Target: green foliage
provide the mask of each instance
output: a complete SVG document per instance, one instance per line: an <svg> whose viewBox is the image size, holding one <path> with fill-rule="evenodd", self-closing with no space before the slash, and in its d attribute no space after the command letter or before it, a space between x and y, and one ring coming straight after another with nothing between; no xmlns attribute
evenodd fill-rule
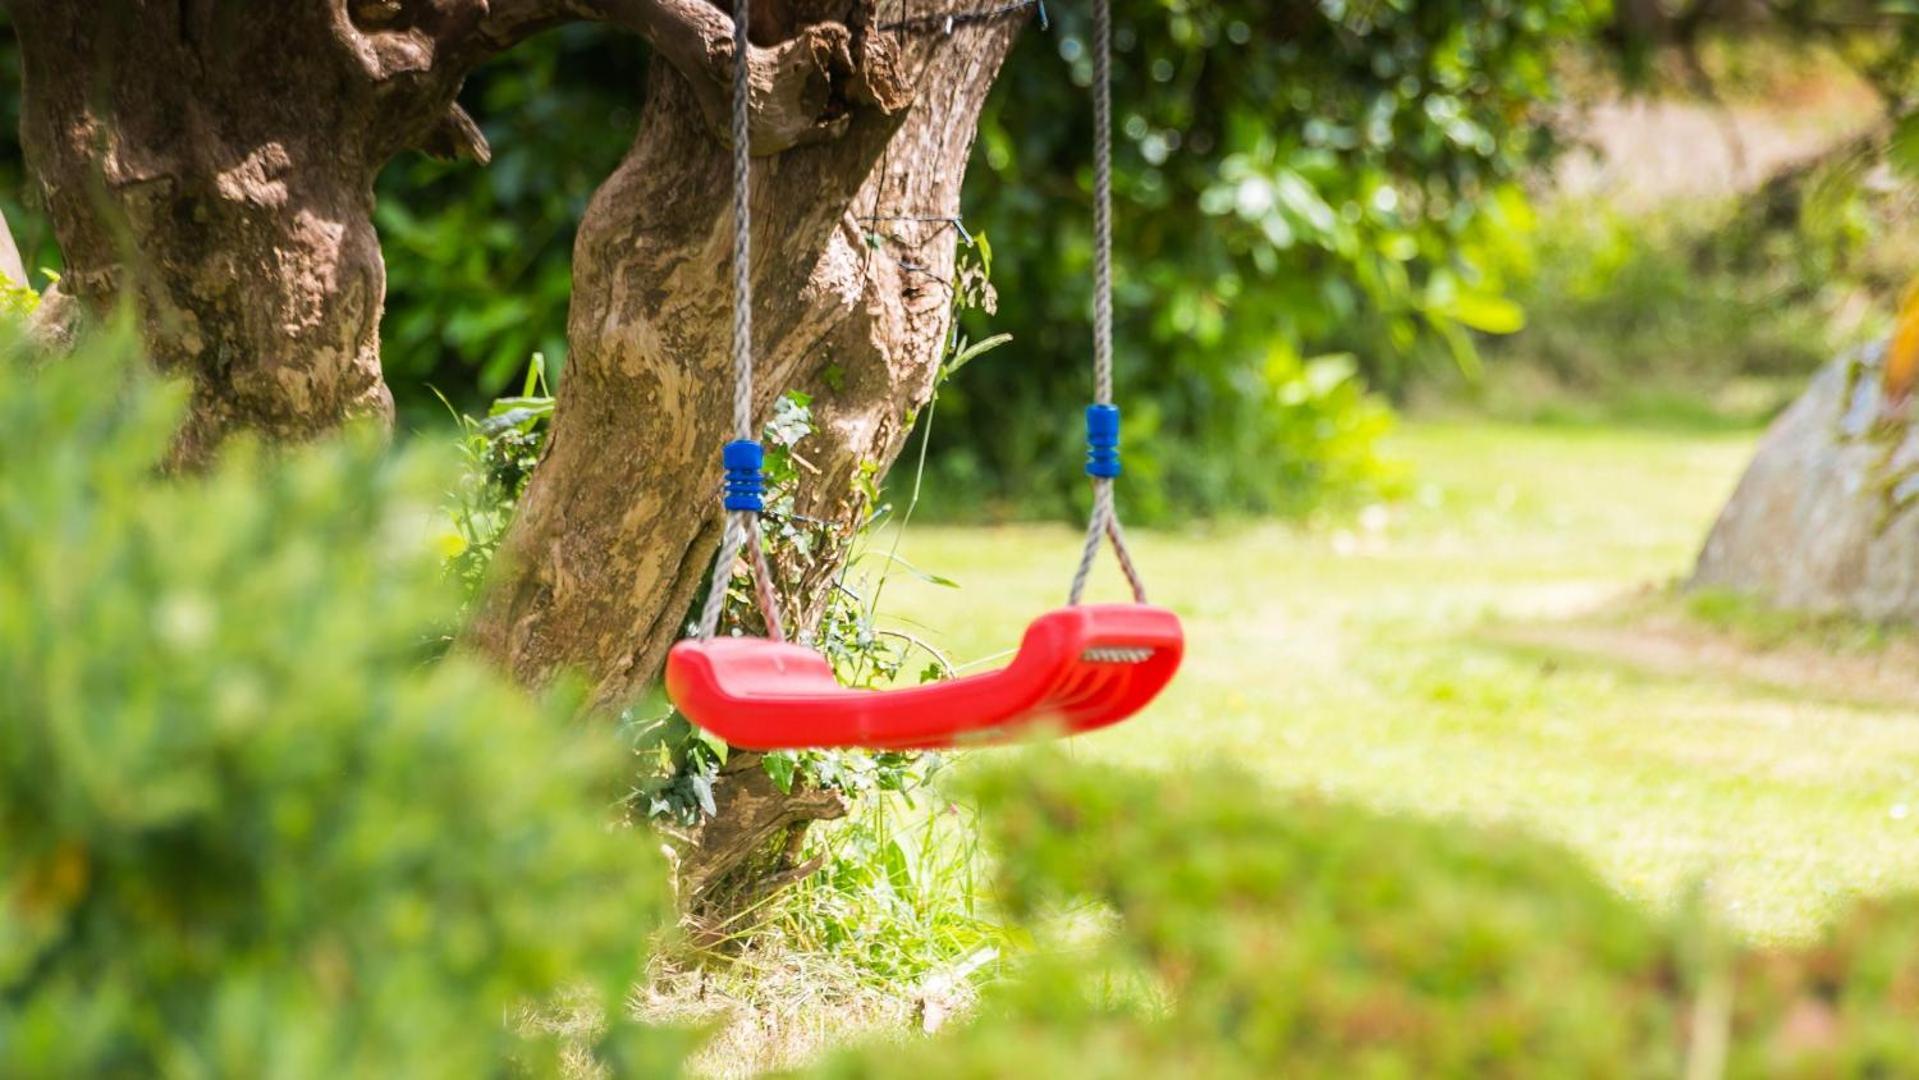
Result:
<svg viewBox="0 0 1919 1080"><path fill-rule="evenodd" d="M1140 521L1217 510L1292 511L1352 488L1365 498L1387 483L1374 450L1386 410L1363 391L1368 382L1391 390L1430 362L1473 364L1472 331L1504 332L1520 320L1506 287L1523 254L1529 215L1512 177L1551 148L1534 108L1552 97L1548 47L1588 29L1587 0L1260 4L1125 0L1119 6L1120 390L1128 415L1129 512ZM503 393L534 350L563 367L572 236L587 199L631 144L645 51L627 34L585 25L543 34L475 74L461 96L495 149L491 166L401 158L380 179L377 217L389 270L382 363L403 412L432 412L431 387L468 411ZM938 514L1062 515L1083 499L1077 408L1087 399L1089 207L1083 11L1056 5L1051 33L1029 26L991 101L964 206L968 224L1000 245L1001 305L965 329L976 340L1011 332L1016 343L957 382L932 454ZM33 265L49 264L42 218L16 220ZM0 177L19 180L15 147L0 145ZM0 44L0 75L18 53Z"/></svg>
<svg viewBox="0 0 1919 1080"><path fill-rule="evenodd" d="M516 1038L502 1022L509 1008L583 981L613 998L640 967L642 943L669 911L653 846L608 826L622 758L611 741L568 729L559 710L538 706L466 658L426 660L459 611L431 538L446 462L417 450L391 456L366 436L279 457L242 444L206 476L169 480L157 474L184 397L125 363L125 347L97 345L40 366L15 345L5 349L0 452L0 808L0 1072L10 1075L331 1076L498 1076L515 1062L546 1072L551 1052ZM673 1046L616 1023L621 1059Z"/></svg>
<svg viewBox="0 0 1919 1080"><path fill-rule="evenodd" d="M1115 13L1119 396L1128 413L1128 505L1141 517L1221 509L1282 510L1366 478L1380 411L1354 386L1331 395L1315 392L1328 373L1313 357L1348 353L1374 385L1394 388L1427 363L1474 364L1470 331L1510 332L1521 319L1505 288L1524 261L1530 214L1515 178L1554 148L1534 110L1553 96L1549 48L1588 29L1590 12L1577 0L1514 3L1196 4L1181 0L1121 0ZM1086 89L1091 76L1081 13L1061 9L1053 34L1028 33L1009 62L986 115L965 202L968 225L995 238L1001 307L990 326L1014 334L1014 346L958 382L933 454L943 491L1051 513L1082 497L1075 407L1088 397L1090 201Z"/></svg>
<svg viewBox="0 0 1919 1080"><path fill-rule="evenodd" d="M1919 46L1919 5L1909 0L1778 0L1765 6L1766 14L1796 40L1818 42L1850 66L1892 109L1902 112L1910 108L1919 89L1919 71L1911 61Z"/></svg>
<svg viewBox="0 0 1919 1080"><path fill-rule="evenodd" d="M1683 593L1681 608L1685 615L1752 648L1766 650L1805 646L1830 654L1883 654L1892 648L1919 643L1919 628L1895 623L1874 622L1842 613L1815 613L1778 607L1759 597L1724 589L1695 587Z"/></svg>
<svg viewBox="0 0 1919 1080"><path fill-rule="evenodd" d="M535 350L564 365L573 237L590 195L612 171L633 139L648 54L635 37L584 24L556 29L520 46L470 76L460 98L486 133L494 153L491 164L442 163L412 154L396 161L380 178L377 217L388 274L388 295L382 333L382 362L401 408L428 412L433 403L426 387L436 386L462 408L476 407L505 392Z"/></svg>
<svg viewBox="0 0 1919 1080"><path fill-rule="evenodd" d="M459 447L465 462L460 481L450 498L449 512L455 531L443 546L450 574L460 582L469 600L476 598L546 444L555 401L547 382L545 354L536 353L527 367L520 396L496 399L483 419L454 412L459 426Z"/></svg>
<svg viewBox="0 0 1919 1080"><path fill-rule="evenodd" d="M792 956L800 963L828 961L838 975L892 996L947 972L966 958L992 953L1006 945L1001 924L990 909L977 817L970 809L922 790L860 799L848 819L809 830L804 857L821 859L821 870L732 926L727 948L750 938L749 956ZM756 995L750 968L739 994L750 999Z"/></svg>
<svg viewBox="0 0 1919 1080"><path fill-rule="evenodd" d="M0 318L10 323L18 322L33 314L40 306L41 294L26 283L14 281L4 273L0 273Z"/></svg>
<svg viewBox="0 0 1919 1080"><path fill-rule="evenodd" d="M1071 1075L1304 1075L1672 1074L1679 1046L1671 1006L1685 966L1671 939L1562 852L1506 836L1384 818L1349 808L1306 802L1273 803L1255 779L1229 770L1175 780L1053 762L1043 768L992 769L974 785L1001 868L1001 902L1049 945L1015 980L991 993L977 1023L948 1042L911 1053L852 1054L825 1071L842 1075L998 1075L1014 1067ZM1077 931L1077 947L1061 947L1061 914ZM1090 899L1112 914L1088 929Z"/></svg>
<svg viewBox="0 0 1919 1080"><path fill-rule="evenodd" d="M1807 948L1777 953L1757 953L1741 958L1735 983L1738 992L1729 1021L1733 1037L1727 1073L1736 1077L1793 1078L1899 1076L1919 1073L1919 1031L1913 1020L1919 1009L1919 897L1908 895L1866 903L1827 930L1818 942Z"/></svg>
<svg viewBox="0 0 1919 1080"><path fill-rule="evenodd" d="M1042 946L988 996L974 1022L936 1042L845 1051L814 1070L823 1076L1166 1075L1720 1076L1715 1048L1723 1037L1729 1076L1905 1075L1919 1062L1912 1012L1919 1004L1919 902L1904 897L1853 912L1813 947L1738 953L1696 916L1652 917L1621 897L1566 852L1516 836L1449 823L1419 823L1317 801L1271 798L1256 777L1227 769L1171 776L1072 766L1049 756L1036 764L988 769L970 784L1000 863L1000 902Z"/></svg>
<svg viewBox="0 0 1919 1080"><path fill-rule="evenodd" d="M1908 169L1900 149L1901 134L1897 129L1890 140L1873 135L1841 144L1808 164L1781 172L1746 199L1726 223L1725 235L1712 246L1700 245L1705 260L1737 270L1770 269L1792 275L1782 291L1785 299L1798 300L1807 296L1846 297L1850 292L1888 309L1895 308L1919 258L1919 183L1919 172Z"/></svg>
<svg viewBox="0 0 1919 1080"><path fill-rule="evenodd" d="M1700 426L1747 425L1762 421L1803 388L1803 380L1846 344L1850 335L1834 314L1850 294L1844 278L1809 267L1811 241L1797 226L1762 234L1745 230L1739 206L1731 203L1701 203L1631 214L1600 204L1577 202L1553 207L1540 231L1536 272L1516 293L1533 320L1516 335L1489 344L1485 401L1495 412L1535 419L1604 419Z"/></svg>

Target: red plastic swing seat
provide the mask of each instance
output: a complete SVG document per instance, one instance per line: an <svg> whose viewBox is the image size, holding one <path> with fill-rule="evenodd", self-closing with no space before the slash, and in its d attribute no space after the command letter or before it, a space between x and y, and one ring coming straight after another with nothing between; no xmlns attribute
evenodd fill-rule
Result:
<svg viewBox="0 0 1919 1080"><path fill-rule="evenodd" d="M1078 734L1117 723L1145 708L1174 676L1183 655L1183 628L1172 611L1140 604L1070 606L1042 615L1029 626L1017 655L1007 667L992 672L901 689L859 690L839 686L825 657L808 648L756 638L722 638L682 641L671 650L666 669L667 694L692 722L737 747L755 750L826 748L929 749L1003 741L1024 734Z"/></svg>

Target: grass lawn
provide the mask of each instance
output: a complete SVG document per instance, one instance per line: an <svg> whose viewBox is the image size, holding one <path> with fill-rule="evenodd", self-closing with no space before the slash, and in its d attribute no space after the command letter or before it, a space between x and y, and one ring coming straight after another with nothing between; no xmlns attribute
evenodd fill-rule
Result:
<svg viewBox="0 0 1919 1080"><path fill-rule="evenodd" d="M1751 436L1410 423L1395 441L1415 474L1414 497L1339 525L1307 529L1261 525L1136 538L1153 599L1181 612L1190 635L1187 667L1168 695L1141 719L1074 743L1075 755L1153 768L1188 768L1228 759L1280 789L1319 792L1411 814L1511 823L1570 845L1624 892L1659 907L1702 881L1735 927L1760 940L1806 936L1842 895L1919 884L1919 674L1884 670L1910 661L1903 645L1836 656L1767 653L1673 613L1681 606L1658 591L1682 574L1751 449ZM1016 643L1026 618L1062 600L1078 543L1067 528L911 528L903 549L913 563L959 581L958 591L892 575L884 606L963 662L987 660ZM1120 596L1116 571L1104 568L1099 595Z"/></svg>

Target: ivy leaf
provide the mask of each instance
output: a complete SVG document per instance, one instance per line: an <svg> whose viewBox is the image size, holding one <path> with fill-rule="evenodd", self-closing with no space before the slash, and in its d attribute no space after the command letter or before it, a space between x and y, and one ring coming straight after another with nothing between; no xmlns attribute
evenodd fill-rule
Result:
<svg viewBox="0 0 1919 1080"><path fill-rule="evenodd" d="M721 738L703 729L694 729L694 735L698 742L706 747L719 764L725 764L730 748Z"/></svg>
<svg viewBox="0 0 1919 1080"><path fill-rule="evenodd" d="M717 809L712 793L712 777L703 773L693 773L688 776L688 783L702 811L709 817L717 816Z"/></svg>
<svg viewBox="0 0 1919 1080"><path fill-rule="evenodd" d="M797 764L791 753L775 751L765 754L761 760L762 768L783 794L792 793L793 783L797 770Z"/></svg>
<svg viewBox="0 0 1919 1080"><path fill-rule="evenodd" d="M767 441L777 446L792 447L814 430L813 419L810 408L811 397L803 392L790 391L776 401L772 419L765 425L764 434Z"/></svg>

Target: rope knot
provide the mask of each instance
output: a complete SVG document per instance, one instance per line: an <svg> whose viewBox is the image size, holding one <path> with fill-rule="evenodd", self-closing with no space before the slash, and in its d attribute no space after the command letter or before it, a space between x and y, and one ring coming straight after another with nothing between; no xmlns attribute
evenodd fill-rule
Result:
<svg viewBox="0 0 1919 1080"><path fill-rule="evenodd" d="M724 445L722 455L725 472L724 506L728 511L763 512L765 487L763 472L764 452L760 442L749 440L733 440Z"/></svg>

